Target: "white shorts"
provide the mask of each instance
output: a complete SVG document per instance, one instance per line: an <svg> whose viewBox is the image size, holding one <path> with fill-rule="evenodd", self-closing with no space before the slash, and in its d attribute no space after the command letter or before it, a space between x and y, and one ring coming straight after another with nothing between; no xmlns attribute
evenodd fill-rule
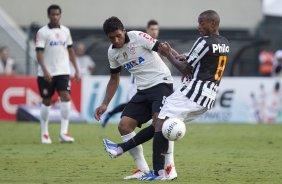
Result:
<svg viewBox="0 0 282 184"><path fill-rule="evenodd" d="M195 102L192 101L185 96L180 90L182 88L178 88L174 93L167 97L161 110L157 118L164 119L167 117L170 118L177 118L185 122L187 122L191 121L195 119L204 113L208 110L207 108L200 105Z"/></svg>

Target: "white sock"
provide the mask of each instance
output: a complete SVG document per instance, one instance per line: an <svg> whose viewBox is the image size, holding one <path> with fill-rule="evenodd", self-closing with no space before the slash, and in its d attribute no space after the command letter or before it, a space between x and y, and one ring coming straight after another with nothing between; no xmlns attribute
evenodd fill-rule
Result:
<svg viewBox="0 0 282 184"><path fill-rule="evenodd" d="M68 133L69 119L70 112L71 108L71 101L66 102L62 102L61 100L60 104L61 116L61 132L59 133L64 134Z"/></svg>
<svg viewBox="0 0 282 184"><path fill-rule="evenodd" d="M41 104L40 113L40 117L41 117L40 121L41 127L41 135L47 134L48 135L49 135L48 128L49 113L51 106L47 106L43 104Z"/></svg>
<svg viewBox="0 0 282 184"><path fill-rule="evenodd" d="M165 166L170 165L170 164L174 166L175 165L174 162L174 141L169 141L169 144L167 154L165 154Z"/></svg>
<svg viewBox="0 0 282 184"><path fill-rule="evenodd" d="M139 145L129 150L130 155L131 155L135 162L135 163L140 170L143 171L149 172L149 170L150 170L148 165L144 157L143 150L143 149L142 145ZM123 141L123 142L127 142L127 141L132 138L137 134L134 131L126 135L121 136L121 137Z"/></svg>

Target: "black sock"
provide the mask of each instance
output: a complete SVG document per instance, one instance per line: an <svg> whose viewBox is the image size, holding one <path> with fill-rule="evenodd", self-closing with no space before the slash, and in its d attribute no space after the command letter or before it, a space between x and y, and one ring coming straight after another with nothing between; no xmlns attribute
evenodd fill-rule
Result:
<svg viewBox="0 0 282 184"><path fill-rule="evenodd" d="M161 131L159 132L155 132L153 142L153 168L155 175L159 175L158 172L159 170L163 170L164 169L165 159L165 155L168 149L168 144L169 144L168 140L164 137Z"/></svg>
<svg viewBox="0 0 282 184"><path fill-rule="evenodd" d="M117 113L122 112L127 104L128 103L124 103L122 104L121 104L116 107L110 112L108 113L111 115L113 115Z"/></svg>
<svg viewBox="0 0 282 184"><path fill-rule="evenodd" d="M135 136L126 142L122 143L119 144L119 145L123 150L125 152L145 142L153 138L155 129L153 125L151 125L147 127L138 132Z"/></svg>

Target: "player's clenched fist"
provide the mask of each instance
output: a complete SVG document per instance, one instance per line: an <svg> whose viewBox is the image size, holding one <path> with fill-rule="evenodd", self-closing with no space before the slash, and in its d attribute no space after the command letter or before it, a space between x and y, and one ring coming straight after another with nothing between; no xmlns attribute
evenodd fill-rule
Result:
<svg viewBox="0 0 282 184"><path fill-rule="evenodd" d="M160 43L158 50L159 53L166 57L168 57L168 56L172 55L172 49L170 45L166 42L164 43Z"/></svg>

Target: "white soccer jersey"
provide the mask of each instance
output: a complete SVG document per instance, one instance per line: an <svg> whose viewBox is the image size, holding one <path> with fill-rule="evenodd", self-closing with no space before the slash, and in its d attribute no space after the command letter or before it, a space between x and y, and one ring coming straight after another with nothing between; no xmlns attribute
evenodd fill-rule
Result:
<svg viewBox="0 0 282 184"><path fill-rule="evenodd" d="M68 46L71 46L73 43L71 36L70 31L67 27L60 25L60 28L50 28L49 25L46 25L40 29L37 33L36 38L36 48L39 49L41 48L44 49L44 63L47 69L51 76L64 75L69 75L70 73L69 61ZM43 76L43 73L41 68L38 64L38 76Z"/></svg>
<svg viewBox="0 0 282 184"><path fill-rule="evenodd" d="M132 74L136 77L136 84L138 89L141 90L149 88L156 85L160 83L172 83L173 81L170 71L166 65L159 56L157 52L152 51L153 48L157 41L147 34L143 32L137 31L131 31L126 33L126 42L122 48L116 48L111 44L108 50L108 56L110 64L110 69L116 69L121 66L125 68Z"/></svg>

